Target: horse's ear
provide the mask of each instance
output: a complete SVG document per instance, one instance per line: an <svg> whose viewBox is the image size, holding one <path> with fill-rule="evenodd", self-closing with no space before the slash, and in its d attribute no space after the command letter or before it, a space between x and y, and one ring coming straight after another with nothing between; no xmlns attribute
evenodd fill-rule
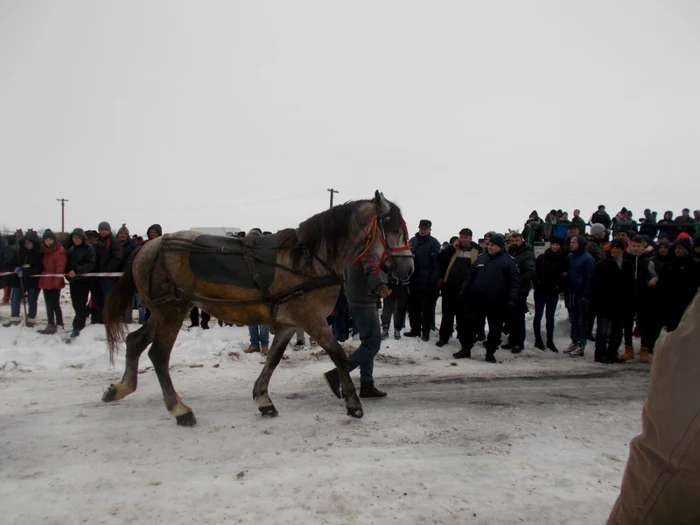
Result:
<svg viewBox="0 0 700 525"><path fill-rule="evenodd" d="M390 210L390 205L388 201L383 194L376 190L375 193L375 202L378 211L382 214L388 214Z"/></svg>

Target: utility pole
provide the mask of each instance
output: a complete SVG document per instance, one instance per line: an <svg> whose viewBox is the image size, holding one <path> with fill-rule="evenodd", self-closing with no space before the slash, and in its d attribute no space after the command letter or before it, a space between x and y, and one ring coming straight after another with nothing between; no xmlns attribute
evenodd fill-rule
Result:
<svg viewBox="0 0 700 525"><path fill-rule="evenodd" d="M65 203L68 202L68 199L60 198L62 199L55 199L60 202L61 202L61 209L62 207L61 216L61 233L65 232Z"/></svg>
<svg viewBox="0 0 700 525"><path fill-rule="evenodd" d="M332 188L327 189L327 190L330 194L330 208L332 208L333 207L334 193L338 193L340 192Z"/></svg>

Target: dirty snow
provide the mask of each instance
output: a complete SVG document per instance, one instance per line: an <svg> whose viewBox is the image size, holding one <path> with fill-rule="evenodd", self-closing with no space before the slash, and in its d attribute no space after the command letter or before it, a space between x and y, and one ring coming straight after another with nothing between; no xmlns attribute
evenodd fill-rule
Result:
<svg viewBox="0 0 700 525"><path fill-rule="evenodd" d="M583 360L529 348L518 357L501 350L497 366L483 362L484 349L475 350L475 359L455 362L450 355L459 348L454 341L440 350L431 343L405 339L384 341L375 370L376 384L390 393L387 399L364 401L365 419L351 420L338 400L331 395L320 375L332 365L319 348L289 349L271 382L271 396L281 416L263 420L252 401L252 386L261 368L261 356L242 353L247 343L247 328L214 326L210 331L182 331L171 359L174 384L184 401L194 409L199 425L181 429L165 409L158 383L145 353L141 361L138 391L118 403L104 404L99 400L106 386L122 377L123 357L111 368L102 326L88 326L74 344L66 345L60 336L43 336L28 328L0 328L0 411L3 422L0 497L3 502L3 523L69 523L114 524L128 523L385 524L469 523L474 524L603 524L618 493L630 439L640 431L640 410L646 394L648 367L638 364L608 367L592 363L592 348ZM567 347L565 311L559 312L557 345ZM9 318L9 306L3 305L0 318Z"/></svg>

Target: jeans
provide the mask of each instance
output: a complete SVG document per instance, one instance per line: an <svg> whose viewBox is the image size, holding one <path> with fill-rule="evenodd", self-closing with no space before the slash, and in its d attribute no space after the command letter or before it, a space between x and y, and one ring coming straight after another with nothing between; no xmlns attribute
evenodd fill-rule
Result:
<svg viewBox="0 0 700 525"><path fill-rule="evenodd" d="M55 290L43 290L44 299L45 299L48 321L48 325L54 325L63 326L63 317L60 303L61 289Z"/></svg>
<svg viewBox="0 0 700 525"><path fill-rule="evenodd" d="M379 351L381 346L381 329L377 309L373 306L359 306L350 304L350 308L360 337L361 343L360 347L351 354L348 358L349 372L360 367L360 379L362 385L373 385L373 374L374 358Z"/></svg>
<svg viewBox="0 0 700 525"><path fill-rule="evenodd" d="M269 325L260 325L258 326L249 326L250 344L251 346L260 347L269 347Z"/></svg>
<svg viewBox="0 0 700 525"><path fill-rule="evenodd" d="M555 314L559 299L559 293L555 291L535 291L534 295L535 305L535 313L533 323L533 330L536 342L542 342L541 329L541 323L546 308L546 319L547 345L553 342L555 322Z"/></svg>
<svg viewBox="0 0 700 525"><path fill-rule="evenodd" d="M569 314L571 325L571 338L572 344L577 344L583 349L585 349L588 335L588 317L587 313L588 307L588 300L578 293L569 294Z"/></svg>
<svg viewBox="0 0 700 525"><path fill-rule="evenodd" d="M393 285L389 284L392 294L383 299L383 305L381 317L382 328L388 330L390 325L393 316L395 330L403 330L405 327L406 314L409 297L408 286Z"/></svg>
<svg viewBox="0 0 700 525"><path fill-rule="evenodd" d="M27 288L26 290L28 297L28 319L35 319L37 314L39 290L35 288ZM20 317L21 304L23 297L22 289L18 287L13 287L11 294L11 317Z"/></svg>
<svg viewBox="0 0 700 525"><path fill-rule="evenodd" d="M102 317L105 303L110 291L115 285L117 281L115 278L99 278L94 281L92 290L97 306L97 322L101 324L103 323Z"/></svg>
<svg viewBox="0 0 700 525"><path fill-rule="evenodd" d="M82 280L78 279L69 283L72 304L75 314L73 322L73 329L78 331L82 330L85 326L87 318L90 314L90 307L88 304L88 296L92 286L90 281Z"/></svg>

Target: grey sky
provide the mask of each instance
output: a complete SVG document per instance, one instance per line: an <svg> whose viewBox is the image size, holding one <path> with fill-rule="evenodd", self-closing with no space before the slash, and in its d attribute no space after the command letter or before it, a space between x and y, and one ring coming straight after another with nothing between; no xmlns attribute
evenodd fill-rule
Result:
<svg viewBox="0 0 700 525"><path fill-rule="evenodd" d="M639 215L646 206L660 211L700 207L700 4L696 1L441 1L122 2L0 1L0 169L4 191L0 226L61 229L59 197L67 197L67 227L95 228L100 220L109 220L115 230L123 221L137 234L159 221L167 232L197 226L259 227L272 230L293 225L328 206L328 187L340 190L335 202L370 197L377 188L402 207L412 233L421 217L433 219L435 236L442 241L468 225L479 237L488 229L519 228L532 210L581 208L587 219L600 202L616 213L623 204Z"/></svg>

